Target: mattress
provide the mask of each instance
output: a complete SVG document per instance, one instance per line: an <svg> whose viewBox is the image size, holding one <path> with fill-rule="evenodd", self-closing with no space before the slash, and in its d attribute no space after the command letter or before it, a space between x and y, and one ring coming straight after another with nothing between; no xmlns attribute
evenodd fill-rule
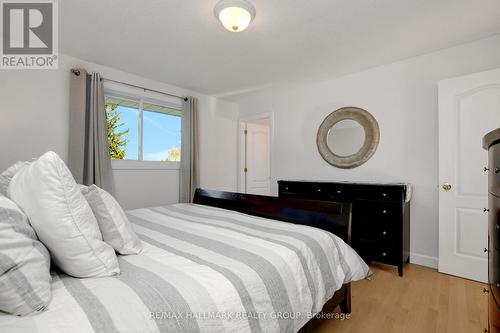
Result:
<svg viewBox="0 0 500 333"><path fill-rule="evenodd" d="M177 204L173 205L128 211L128 216L145 247L140 255L118 256L121 274L113 277L78 279L53 271L52 291L54 297L45 312L23 318L0 313L0 332L38 332L42 333L79 332L129 332L133 333L168 332L296 332L315 314L319 312L323 306L344 283L365 278L370 275L369 268L349 246L333 234L316 228L260 218L222 209L192 204Z"/></svg>

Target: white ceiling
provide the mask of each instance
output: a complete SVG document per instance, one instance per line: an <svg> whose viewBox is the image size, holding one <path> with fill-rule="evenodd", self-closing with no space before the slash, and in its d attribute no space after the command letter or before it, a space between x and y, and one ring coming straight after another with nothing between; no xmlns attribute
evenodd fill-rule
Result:
<svg viewBox="0 0 500 333"><path fill-rule="evenodd" d="M230 33L223 28L213 15L213 7L218 0L59 0L60 20L60 51L76 57L207 94L224 95L277 83L319 77L333 77L392 62L500 33L500 0L251 0L257 11L256 18L246 32Z"/></svg>

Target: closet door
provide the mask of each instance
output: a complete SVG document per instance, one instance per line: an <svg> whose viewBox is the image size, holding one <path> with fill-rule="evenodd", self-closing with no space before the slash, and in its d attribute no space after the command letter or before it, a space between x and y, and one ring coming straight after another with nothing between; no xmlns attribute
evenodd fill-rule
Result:
<svg viewBox="0 0 500 333"><path fill-rule="evenodd" d="M247 122L246 147L246 193L262 195L270 195L270 127L268 122L256 122Z"/></svg>
<svg viewBox="0 0 500 333"><path fill-rule="evenodd" d="M492 130L500 127L500 69L446 80L439 82L439 253L439 271L458 276L483 282L487 281L487 267L488 227L487 199L488 195L488 168L488 152L482 148L482 137Z"/></svg>

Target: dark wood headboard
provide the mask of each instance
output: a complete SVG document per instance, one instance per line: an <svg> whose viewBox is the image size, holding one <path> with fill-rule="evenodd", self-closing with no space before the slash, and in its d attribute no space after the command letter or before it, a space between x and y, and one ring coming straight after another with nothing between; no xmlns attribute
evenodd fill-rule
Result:
<svg viewBox="0 0 500 333"><path fill-rule="evenodd" d="M346 243L350 244L351 224L351 204L311 200L295 199L266 196L227 192L213 191L197 189L194 198L193 203L236 211L246 214L298 224L306 225L316 227L330 232L343 239Z"/></svg>

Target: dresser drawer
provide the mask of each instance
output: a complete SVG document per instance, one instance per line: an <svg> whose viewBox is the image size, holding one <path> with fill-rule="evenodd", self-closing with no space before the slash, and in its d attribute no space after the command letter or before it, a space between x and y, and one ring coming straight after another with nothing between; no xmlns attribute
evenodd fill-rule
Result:
<svg viewBox="0 0 500 333"><path fill-rule="evenodd" d="M401 234L397 227L392 225L384 224L362 223L361 219L359 224L353 226L352 233L352 239L358 239L374 241L380 243L393 246L401 243Z"/></svg>
<svg viewBox="0 0 500 333"><path fill-rule="evenodd" d="M351 201L350 196L351 198L349 191L349 186L343 184L333 183L328 185L327 192L328 200L335 201Z"/></svg>
<svg viewBox="0 0 500 333"><path fill-rule="evenodd" d="M303 190L307 192L310 197L314 199L321 200L339 202L349 202L347 194L348 190L348 187L342 184L330 183L309 183Z"/></svg>
<svg viewBox="0 0 500 333"><path fill-rule="evenodd" d="M494 194L500 197L500 144L495 144L489 148L489 159L488 164L489 172L489 192Z"/></svg>
<svg viewBox="0 0 500 333"><path fill-rule="evenodd" d="M391 201L398 202L402 202L404 198L403 197L403 187L395 186L366 186L361 186L357 191L357 198L363 200Z"/></svg>
<svg viewBox="0 0 500 333"><path fill-rule="evenodd" d="M353 220L356 222L353 225L353 231L355 227L365 229L372 231L379 231L388 230L396 232L400 231L402 226L401 223L401 219L398 214L391 215L388 213L373 211L369 213L366 213L362 210L353 210ZM387 208L386 212L390 212Z"/></svg>
<svg viewBox="0 0 500 333"><path fill-rule="evenodd" d="M282 183L279 183L279 196L286 197L305 198L315 200L320 200L342 202L347 202L347 195L348 187L342 184L322 183L294 182L286 182Z"/></svg>
<svg viewBox="0 0 500 333"><path fill-rule="evenodd" d="M308 197L314 200L323 200L332 201L328 199L328 188L327 184L314 184L308 183L302 185L302 188L305 192Z"/></svg>
<svg viewBox="0 0 500 333"><path fill-rule="evenodd" d="M387 264L396 265L398 265L401 255L400 251L395 247L391 247L383 245L379 247L377 246L372 250L374 251L374 255L373 260L379 262Z"/></svg>
<svg viewBox="0 0 500 333"><path fill-rule="evenodd" d="M284 183L280 182L279 185L279 196L288 197L290 197L299 198L297 197L310 199L310 194L311 190L310 187L311 187L308 183L296 182L288 182Z"/></svg>
<svg viewBox="0 0 500 333"><path fill-rule="evenodd" d="M489 322L489 332L492 333L500 333L500 309L499 305L496 301L491 293L490 292L489 298L489 302L488 306L489 310L488 312Z"/></svg>
<svg viewBox="0 0 500 333"><path fill-rule="evenodd" d="M371 219L375 221L380 221L380 218L392 220L399 219L401 218L402 210L402 203L397 203L380 201L360 200L353 203L353 214L356 218Z"/></svg>
<svg viewBox="0 0 500 333"><path fill-rule="evenodd" d="M488 272L489 274L489 282L492 293L497 302L500 303L500 252L496 249L492 249L490 243L490 249L488 254L489 266Z"/></svg>
<svg viewBox="0 0 500 333"><path fill-rule="evenodd" d="M495 249L500 250L500 198L497 197L489 193L489 224L488 222L489 228L489 240L491 248Z"/></svg>
<svg viewBox="0 0 500 333"><path fill-rule="evenodd" d="M395 246L391 244L387 244L372 240L362 239L357 239L353 244L354 250L364 259L368 261L374 261L393 265L397 265L401 259L401 251Z"/></svg>

